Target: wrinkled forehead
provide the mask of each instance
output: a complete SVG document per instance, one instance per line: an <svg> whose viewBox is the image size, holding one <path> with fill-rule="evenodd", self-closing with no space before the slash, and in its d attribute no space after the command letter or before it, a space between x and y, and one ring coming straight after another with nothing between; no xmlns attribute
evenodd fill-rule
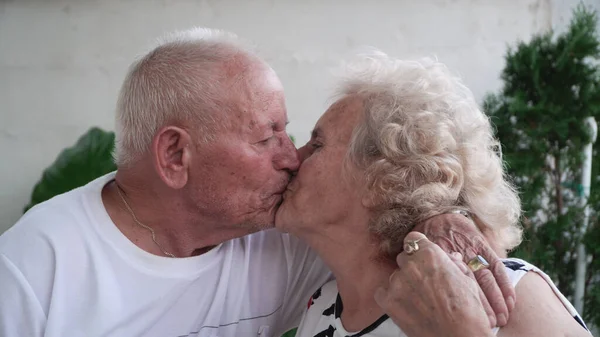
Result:
<svg viewBox="0 0 600 337"><path fill-rule="evenodd" d="M331 105L318 121L315 129L321 130L324 134L343 142L349 142L353 131L358 124L363 122L364 108L364 99L355 95L341 98Z"/></svg>
<svg viewBox="0 0 600 337"><path fill-rule="evenodd" d="M268 66L265 66L259 74L258 73L257 79L263 87L267 89L275 92L279 92L283 93L283 86L279 78L274 70Z"/></svg>
<svg viewBox="0 0 600 337"><path fill-rule="evenodd" d="M261 122L261 120L272 120L287 119L284 93L282 84L274 70L262 62L256 61L251 63L245 62L234 62L226 66L226 76L225 81L227 82L225 95L227 96L232 109L232 119L237 120L243 120L252 119L256 122Z"/></svg>
<svg viewBox="0 0 600 337"><path fill-rule="evenodd" d="M218 70L230 89L236 90L252 87L257 90L268 91L283 91L283 86L275 71L267 64L258 58L240 54L225 61L221 64Z"/></svg>

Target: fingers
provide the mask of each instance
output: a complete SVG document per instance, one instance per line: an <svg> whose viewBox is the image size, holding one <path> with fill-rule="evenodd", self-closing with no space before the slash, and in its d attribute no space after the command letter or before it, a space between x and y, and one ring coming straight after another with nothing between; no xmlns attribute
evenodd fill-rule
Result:
<svg viewBox="0 0 600 337"><path fill-rule="evenodd" d="M430 242L424 234L418 232L412 231L405 236L404 241L404 249L406 249L407 245L410 241L415 242L418 248L417 252L415 254L420 250L424 249L431 245L435 245L431 242ZM405 261L409 255L405 251L397 255L396 263L401 267L404 265Z"/></svg>
<svg viewBox="0 0 600 337"><path fill-rule="evenodd" d="M490 328L495 328L498 324L498 323L495 312L487 299L486 295L480 287L479 290L479 294L480 300L483 306L490 323Z"/></svg>
<svg viewBox="0 0 600 337"><path fill-rule="evenodd" d="M376 303L383 309L385 310L388 308L389 300L388 296L388 292L386 288L381 287L376 290L376 291L374 295Z"/></svg>
<svg viewBox="0 0 600 337"><path fill-rule="evenodd" d="M490 264L488 268L479 270L474 273L475 277L487 300L495 313L497 326L501 327L507 324L510 310L514 309L514 305L516 296L511 282L507 275L502 262L495 253L483 239L474 241L474 246L469 249L468 257L467 261L479 254L485 258Z"/></svg>
<svg viewBox="0 0 600 337"><path fill-rule="evenodd" d="M510 312L514 309L516 302L516 296L515 289L507 273L504 265L500 259L499 259L490 265L490 269L503 295L507 308L508 312Z"/></svg>
<svg viewBox="0 0 600 337"><path fill-rule="evenodd" d="M487 301L495 313L497 326L505 326L508 320L508 309L502 292L492 272L487 267L474 273L477 281Z"/></svg>
<svg viewBox="0 0 600 337"><path fill-rule="evenodd" d="M489 268L495 278L497 285L500 289L503 295L504 301L507 308L507 315L514 309L516 302L516 294L515 289L511 281L501 260L493 250L486 244L480 246L480 253L490 264Z"/></svg>
<svg viewBox="0 0 600 337"><path fill-rule="evenodd" d="M456 265L465 275L469 276L470 271L466 265L462 260L462 254L461 254L457 252L453 252L449 254L449 255L451 259Z"/></svg>
<svg viewBox="0 0 600 337"><path fill-rule="evenodd" d="M424 241L428 241L426 236L423 234L418 232L412 231L405 236L404 241L405 245L408 241L418 241L419 239L419 243L423 242Z"/></svg>
<svg viewBox="0 0 600 337"><path fill-rule="evenodd" d="M514 309L516 302L516 294L515 289L507 273L504 265L500 259L497 259L490 264L490 269L496 281L496 282L502 293L507 307L508 312L510 312Z"/></svg>
<svg viewBox="0 0 600 337"><path fill-rule="evenodd" d="M453 260L455 260L462 261L463 257L461 253L457 252L452 252L449 254Z"/></svg>
<svg viewBox="0 0 600 337"><path fill-rule="evenodd" d="M482 289L478 287L479 297L487 316L490 323L490 327L493 328L496 326L497 322L496 316ZM463 273L469 277L476 283L476 279L473 273L466 264L462 261L462 254L456 252L452 252L450 256L452 260Z"/></svg>

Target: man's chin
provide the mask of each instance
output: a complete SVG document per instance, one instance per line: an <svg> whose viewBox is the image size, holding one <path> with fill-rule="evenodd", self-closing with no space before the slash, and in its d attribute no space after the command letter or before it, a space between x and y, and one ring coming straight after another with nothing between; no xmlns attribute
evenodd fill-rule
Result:
<svg viewBox="0 0 600 337"><path fill-rule="evenodd" d="M260 230L264 230L271 229L275 227L276 211L274 208L261 222L257 223L256 227Z"/></svg>
<svg viewBox="0 0 600 337"><path fill-rule="evenodd" d="M271 229L275 227L273 221L262 221L260 222L256 222L247 224L242 226L250 230L250 233L253 233L265 230Z"/></svg>

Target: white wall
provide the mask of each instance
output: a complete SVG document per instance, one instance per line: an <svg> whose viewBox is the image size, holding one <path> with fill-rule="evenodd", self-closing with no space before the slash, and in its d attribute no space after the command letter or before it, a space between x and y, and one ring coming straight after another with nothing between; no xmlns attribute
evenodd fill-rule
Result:
<svg viewBox="0 0 600 337"><path fill-rule="evenodd" d="M499 77L506 45L550 27L560 17L555 10L557 1L525 0L519 1L497 0L343 1L281 0L229 1L157 0L105 1L64 0L0 1L0 233L16 221L43 169L52 162L61 149L72 144L90 125L112 130L115 97L127 67L136 56L145 51L153 39L167 31L198 25L230 30L258 43L267 59L279 74L285 86L291 123L289 130L302 143L308 139L309 130L326 107L331 81L329 70L342 58L361 45L374 45L398 57L435 55L461 73L479 99L486 91L499 89Z"/></svg>

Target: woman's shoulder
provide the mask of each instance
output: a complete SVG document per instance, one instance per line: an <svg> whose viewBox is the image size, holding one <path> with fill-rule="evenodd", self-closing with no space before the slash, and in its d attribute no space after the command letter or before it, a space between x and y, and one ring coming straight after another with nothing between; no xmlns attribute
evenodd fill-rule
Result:
<svg viewBox="0 0 600 337"><path fill-rule="evenodd" d="M523 276L525 276L528 272L532 271L537 273L547 275L534 265L524 260L517 258L506 258L501 260L505 267L506 272L513 285L516 286Z"/></svg>
<svg viewBox="0 0 600 337"><path fill-rule="evenodd" d="M549 275L536 266L524 260L516 258L507 258L502 260L507 274L514 287L517 289L517 294L521 293L521 301L525 300L522 296L531 297L536 297L536 294L550 300L547 296L554 297L559 300L560 304L557 303L558 306L562 305L573 319L586 330L588 329L578 312L565 296L561 292L555 284ZM517 287L520 281L522 281L527 274L528 276L528 282L523 282L523 286L529 290L523 291L518 290L523 287ZM548 289L548 291L543 291L544 287ZM516 301L519 302L519 297Z"/></svg>

